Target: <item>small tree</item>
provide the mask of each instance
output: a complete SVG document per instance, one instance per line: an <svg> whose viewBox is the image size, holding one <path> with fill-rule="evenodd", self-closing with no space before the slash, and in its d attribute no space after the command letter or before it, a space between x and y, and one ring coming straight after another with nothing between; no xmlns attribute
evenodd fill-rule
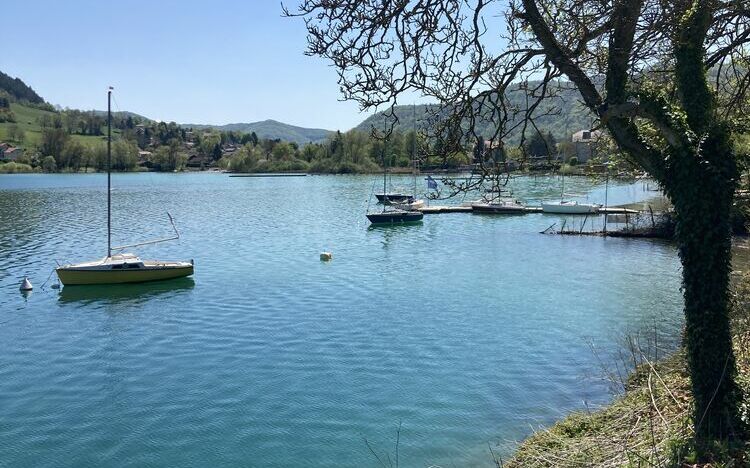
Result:
<svg viewBox="0 0 750 468"><path fill-rule="evenodd" d="M58 158L61 154L64 147L70 139L70 137L66 131L61 127L51 126L53 127L44 127L42 130L42 135L40 148L40 152L45 155L50 155Z"/></svg>
<svg viewBox="0 0 750 468"><path fill-rule="evenodd" d="M70 168L77 171L80 167L86 151L86 147L79 141L70 139L65 144L58 159L58 167L63 168Z"/></svg>
<svg viewBox="0 0 750 468"><path fill-rule="evenodd" d="M56 172L57 168L56 160L53 156L49 155L49 156L44 157L42 161L42 170L49 173Z"/></svg>
<svg viewBox="0 0 750 468"><path fill-rule="evenodd" d="M116 140L112 145L112 170L129 171L135 169L138 161L138 148L134 143L126 140Z"/></svg>
<svg viewBox="0 0 750 468"><path fill-rule="evenodd" d="M540 131L538 131L533 133L526 146L526 150L531 156L540 157L547 157L547 159L551 159L557 152L556 141L553 135L549 132L545 135Z"/></svg>
<svg viewBox="0 0 750 468"><path fill-rule="evenodd" d="M18 143L22 143L25 139L25 132L22 128L17 125L10 125L7 130L7 136L9 140Z"/></svg>
<svg viewBox="0 0 750 468"><path fill-rule="evenodd" d="M179 171L184 169L187 161L187 156L180 151L180 142L176 139L171 139L167 145L157 148L154 158L159 170L164 171Z"/></svg>

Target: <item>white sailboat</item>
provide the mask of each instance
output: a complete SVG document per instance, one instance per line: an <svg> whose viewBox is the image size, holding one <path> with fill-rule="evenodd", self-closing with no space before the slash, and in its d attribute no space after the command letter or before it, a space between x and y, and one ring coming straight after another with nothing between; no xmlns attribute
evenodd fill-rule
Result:
<svg viewBox="0 0 750 468"><path fill-rule="evenodd" d="M566 214L593 214L597 213L601 207L599 204L581 203L575 201L571 201L559 200L561 201L545 202L541 204L543 213Z"/></svg>
<svg viewBox="0 0 750 468"><path fill-rule="evenodd" d="M561 199L557 201L544 202L541 204L543 213L560 214L596 214L602 206L600 204L590 203L580 203L576 201L569 201L564 199L564 172L562 175L562 184Z"/></svg>
<svg viewBox="0 0 750 468"><path fill-rule="evenodd" d="M118 247L111 247L111 101L112 87L108 91L108 137L107 148L108 152L107 181L107 256L98 260L64 265L57 268L56 272L63 285L82 285L132 283L170 279L192 275L194 271L194 261L173 261L143 260L133 254L125 253L112 254L129 248L179 239L179 234L170 215L169 217L175 232L174 237Z"/></svg>

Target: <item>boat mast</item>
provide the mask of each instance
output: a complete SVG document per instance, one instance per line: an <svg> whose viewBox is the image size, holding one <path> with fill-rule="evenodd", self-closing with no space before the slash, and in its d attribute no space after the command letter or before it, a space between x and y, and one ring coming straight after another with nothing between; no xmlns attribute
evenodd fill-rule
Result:
<svg viewBox="0 0 750 468"><path fill-rule="evenodd" d="M562 182L561 197L561 201L564 201L564 196L565 180L565 176L564 167L561 175ZM564 164L562 165L564 166Z"/></svg>
<svg viewBox="0 0 750 468"><path fill-rule="evenodd" d="M413 174L413 197L415 201L417 198L417 148L416 113L416 106L417 105L413 104L413 146L412 150Z"/></svg>
<svg viewBox="0 0 750 468"><path fill-rule="evenodd" d="M387 191L386 184L387 173L386 158L387 148L386 125L386 121L384 115L384 129L383 152L383 168L384 172L383 187L383 212L385 212L385 208L388 201Z"/></svg>
<svg viewBox="0 0 750 468"><path fill-rule="evenodd" d="M110 86L108 90L108 111L107 122L108 128L107 151L107 233L108 237L107 242L108 245L107 250L107 258L111 257L111 97L113 88Z"/></svg>

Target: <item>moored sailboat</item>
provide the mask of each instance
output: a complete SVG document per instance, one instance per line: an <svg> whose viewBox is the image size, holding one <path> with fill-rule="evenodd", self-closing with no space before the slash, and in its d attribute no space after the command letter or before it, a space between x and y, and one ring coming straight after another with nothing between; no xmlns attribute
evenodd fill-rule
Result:
<svg viewBox="0 0 750 468"><path fill-rule="evenodd" d="M543 213L566 214L597 214L602 205L589 203L581 203L574 201L559 200L561 201L545 202L541 204Z"/></svg>
<svg viewBox="0 0 750 468"><path fill-rule="evenodd" d="M580 203L576 201L569 201L564 199L565 195L565 176L563 172L562 177L562 183L561 198L559 201L543 202L541 205L543 213L558 214L597 214L602 205L592 203Z"/></svg>
<svg viewBox="0 0 750 468"><path fill-rule="evenodd" d="M422 220L424 215L421 211L403 209L397 206L389 206L389 203L382 203L383 209L381 213L372 213L368 212L366 216L372 225L386 225L412 223L418 222ZM387 174L386 151L384 146L383 153L383 194L387 193ZM414 203L414 197L409 196L404 202L410 203Z"/></svg>
<svg viewBox="0 0 750 468"><path fill-rule="evenodd" d="M111 101L112 87L108 91L107 188L107 256L99 260L63 265L56 268L56 272L63 285L84 285L133 283L172 279L192 275L194 271L194 261L174 261L142 260L134 254L124 253L112 254L113 251L119 251L129 248L172 240L179 239L179 234L170 215L170 220L175 231L174 237L113 248L111 244Z"/></svg>
<svg viewBox="0 0 750 468"><path fill-rule="evenodd" d="M503 198L497 198L484 202L476 202L471 204L472 212L477 213L500 214L524 214L527 212L525 205L518 200Z"/></svg>

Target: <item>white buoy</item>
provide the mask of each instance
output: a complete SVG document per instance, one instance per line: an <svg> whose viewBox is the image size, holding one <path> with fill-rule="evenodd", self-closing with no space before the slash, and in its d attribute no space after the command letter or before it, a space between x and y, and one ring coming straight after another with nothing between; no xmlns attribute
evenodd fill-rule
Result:
<svg viewBox="0 0 750 468"><path fill-rule="evenodd" d="M33 287L31 283L27 277L24 277L19 289L22 291L30 291L34 288Z"/></svg>
<svg viewBox="0 0 750 468"><path fill-rule="evenodd" d="M332 260L333 256L332 252L322 252L320 255L320 260L323 261L328 261Z"/></svg>

